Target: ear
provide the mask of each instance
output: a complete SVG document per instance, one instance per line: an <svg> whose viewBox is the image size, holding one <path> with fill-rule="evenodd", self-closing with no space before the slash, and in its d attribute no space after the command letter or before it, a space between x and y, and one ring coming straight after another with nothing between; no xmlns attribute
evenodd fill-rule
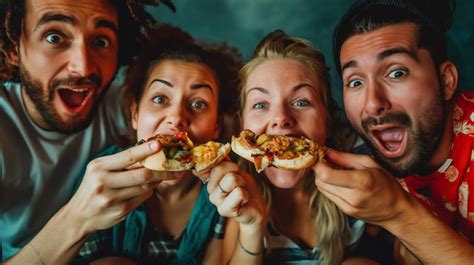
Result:
<svg viewBox="0 0 474 265"><path fill-rule="evenodd" d="M16 48L13 49L7 53L6 61L7 65L17 66L18 67L19 65L18 52Z"/></svg>
<svg viewBox="0 0 474 265"><path fill-rule="evenodd" d="M132 101L131 106L130 104L131 122L132 126L134 130L137 130L138 120L138 106L135 101Z"/></svg>
<svg viewBox="0 0 474 265"><path fill-rule="evenodd" d="M439 70L440 75L444 93L444 98L447 102L448 101L452 98L455 93L457 89L458 81L458 72L456 67L454 63L450 61L446 61L441 64Z"/></svg>

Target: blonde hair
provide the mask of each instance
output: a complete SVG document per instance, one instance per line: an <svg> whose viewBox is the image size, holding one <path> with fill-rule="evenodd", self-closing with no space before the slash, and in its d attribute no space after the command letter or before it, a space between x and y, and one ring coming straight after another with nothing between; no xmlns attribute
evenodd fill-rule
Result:
<svg viewBox="0 0 474 265"><path fill-rule="evenodd" d="M245 89L248 77L256 67L266 60L286 58L297 60L308 68L317 78L320 82L321 86L318 92L327 115L328 135L332 136L327 141L325 144L337 149L343 149L345 136L336 132L340 131L332 129L338 125L339 115L339 108L332 98L330 88L329 73L322 53L306 40L289 36L280 30L276 30L265 37L258 45L251 59L244 66L240 72L241 83L240 100L240 108L242 112L245 105ZM317 189L314 183L314 175L311 173L305 177L304 182L305 192L311 200L308 206L314 222L314 226L317 230L318 246L321 251L320 260L325 264L337 264L342 261L344 254L344 249L350 239L350 231L348 227L347 217L337 208L335 204L321 194ZM272 193L272 185L265 176L257 174L255 170L246 163L241 160L240 165L253 174L261 186L268 209L271 209Z"/></svg>

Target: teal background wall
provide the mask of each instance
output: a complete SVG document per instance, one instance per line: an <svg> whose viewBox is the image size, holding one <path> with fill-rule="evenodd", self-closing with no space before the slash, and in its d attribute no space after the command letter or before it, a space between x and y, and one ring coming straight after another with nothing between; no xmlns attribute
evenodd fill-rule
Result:
<svg viewBox="0 0 474 265"><path fill-rule="evenodd" d="M180 27L195 37L208 41L224 41L240 50L245 59L248 59L258 42L269 32L275 29L282 29L291 35L305 38L313 42L325 54L327 63L333 68L331 41L333 29L341 16L353 1L349 0L174 0L178 12L173 13L164 6L152 9L152 13L160 20ZM450 56L458 65L460 72L460 88L466 90L474 90L474 14L474 0L458 0L453 26L448 34ZM341 103L341 83L335 70L331 70L333 95Z"/></svg>

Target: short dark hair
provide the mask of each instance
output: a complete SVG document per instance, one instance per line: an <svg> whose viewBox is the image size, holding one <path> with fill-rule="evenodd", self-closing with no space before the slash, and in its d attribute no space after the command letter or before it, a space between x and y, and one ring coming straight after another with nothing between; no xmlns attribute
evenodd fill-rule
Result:
<svg viewBox="0 0 474 265"><path fill-rule="evenodd" d="M141 43L145 38L146 29L155 25L155 20L145 9L145 5L157 5L161 2L175 12L175 7L170 0L110 0L110 3L116 8L119 21L119 31L118 35L119 39L119 64L124 65L128 64ZM16 82L20 81L19 77L20 73L18 67L9 63L9 55L17 46L21 33L25 12L26 0L0 0L0 82L10 80Z"/></svg>
<svg viewBox="0 0 474 265"><path fill-rule="evenodd" d="M218 110L219 114L228 114L232 115L236 110L237 106L239 78L238 74L242 64L242 59L240 53L234 48L224 43L207 43L196 40L189 34L176 27L166 24L161 24L147 32L148 38L145 42L142 50L132 63L127 71L124 85L126 86L124 110L127 115L128 121L130 121L130 104L134 102L138 103L143 94L145 83L150 72L150 68L165 60L180 60L186 62L197 63L206 65L212 72L219 89L218 92Z"/></svg>
<svg viewBox="0 0 474 265"><path fill-rule="evenodd" d="M340 20L335 29L333 35L333 56L338 73L341 75L340 52L343 43L350 37L361 33L370 32L383 27L404 22L411 22L416 24L418 28L418 47L425 48L430 52L436 66L447 60L447 41L445 32L450 28L456 4L456 0L361 0L354 3Z"/></svg>

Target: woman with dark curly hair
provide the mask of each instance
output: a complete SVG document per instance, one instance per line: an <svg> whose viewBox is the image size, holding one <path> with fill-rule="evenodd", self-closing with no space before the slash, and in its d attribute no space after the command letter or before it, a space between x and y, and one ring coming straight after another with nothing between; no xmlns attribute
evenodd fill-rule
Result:
<svg viewBox="0 0 474 265"><path fill-rule="evenodd" d="M197 42L188 34L177 28L161 24L157 29L151 32L143 50L128 70L125 83L126 89L126 102L124 106L128 114L129 127L131 131L129 145L134 145L139 139L147 139L157 134L173 135L185 131L194 144L202 144L222 137L222 129L223 116L233 112L237 98L238 72L241 65L240 59L235 50L226 45ZM167 172L167 178L157 184L151 197L127 216L125 221L118 224L111 229L98 232L87 241L81 251L76 263L82 263L97 259L96 263L123 263L125 258L144 264L220 264L222 239L225 221L210 202L206 184L202 183L190 170ZM116 145L106 150L98 156L113 154L123 149Z"/></svg>
<svg viewBox="0 0 474 265"><path fill-rule="evenodd" d="M154 20L145 10L145 4L158 4L158 0L135 1L107 0L30 0L26 1L2 0L0 4L0 137L0 224L1 262L17 264L64 264L72 259L88 236L97 230L109 227L122 219L124 215L152 194L152 190L141 184L151 181L146 178L147 172L139 169L122 172L133 161L154 152L159 148L154 143L150 149L145 145L110 158L91 163L86 179L91 186L76 193L71 201L72 191L82 167L91 156L110 144L125 126L121 107L122 91L116 87L106 92L117 71L119 65L126 65L137 50L147 28L154 24Z"/></svg>

